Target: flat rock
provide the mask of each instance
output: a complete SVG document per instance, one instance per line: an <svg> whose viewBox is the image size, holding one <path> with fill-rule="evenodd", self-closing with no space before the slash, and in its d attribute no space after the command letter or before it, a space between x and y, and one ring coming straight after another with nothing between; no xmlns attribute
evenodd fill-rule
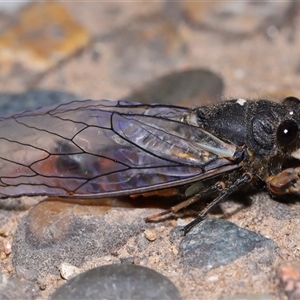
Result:
<svg viewBox="0 0 300 300"><path fill-rule="evenodd" d="M139 209L130 209L124 211L124 216L119 218L118 209L111 210L107 207L83 205L56 201L44 201L35 206L22 220L15 235L12 248L13 258L13 264L18 275L31 280L44 277L48 274L52 274L58 277L60 276L59 267L61 263L68 263L77 267L80 267L87 261L97 258L101 261L101 257L108 255L117 251L121 246L125 244L130 237L140 232L148 226L144 221Z"/></svg>

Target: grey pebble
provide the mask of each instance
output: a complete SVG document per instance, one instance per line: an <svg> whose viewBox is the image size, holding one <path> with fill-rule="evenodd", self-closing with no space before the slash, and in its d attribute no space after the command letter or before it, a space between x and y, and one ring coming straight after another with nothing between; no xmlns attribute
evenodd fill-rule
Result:
<svg viewBox="0 0 300 300"><path fill-rule="evenodd" d="M216 268L234 261L234 260L251 252L255 249L263 249L263 255L268 256L272 256L277 246L274 242L258 233L241 228L234 224L228 221L219 219L207 219L202 222L192 229L182 240L179 247L182 262L190 266L200 268L204 267L211 268ZM265 259L266 262L273 259L269 257Z"/></svg>
<svg viewBox="0 0 300 300"><path fill-rule="evenodd" d="M74 300L79 299L110 299L114 300L123 299L149 299L172 300L181 299L179 292L172 282L168 278L153 270L145 267L134 265L129 265L115 264L95 268L77 276L56 290L49 299L55 300L62 299L66 300L70 299Z"/></svg>

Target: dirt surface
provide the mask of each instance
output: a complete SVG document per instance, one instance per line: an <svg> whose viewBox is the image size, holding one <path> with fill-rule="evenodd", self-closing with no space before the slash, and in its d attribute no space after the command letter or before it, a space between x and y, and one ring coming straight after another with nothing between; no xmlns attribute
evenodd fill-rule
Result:
<svg viewBox="0 0 300 300"><path fill-rule="evenodd" d="M174 2L106 2L96 3L64 2L60 4L81 27L81 33L86 35L78 41L70 40L71 47L62 47L60 58L53 61L57 48L45 56L28 55L31 43L26 44L26 58L24 61L21 39L17 49L10 50L23 57L14 61L14 55L5 60L4 41L0 39L0 92L24 92L30 89L53 89L78 95L78 99L121 99L139 89L150 80L173 72L199 68L211 71L224 81L225 88L219 99L229 99L235 97L249 99L265 98L277 101L287 96L298 96L300 77L300 23L299 4L295 2L224 2L220 3ZM298 233L300 204L275 202L264 192L251 197L251 204L246 206L230 201L222 204L222 213L210 216L214 218L224 218L242 227L261 234L275 242L279 249L270 260L264 260L260 252L255 251L224 266L212 269L191 268L180 263L177 244L170 241L170 232L174 226L185 224L192 219L180 214L182 218L153 224L149 228L143 225L127 237L125 242L112 253L104 253L100 259L95 257L77 265L83 270L102 265L118 262L127 257L140 257L134 262L149 267L168 277L176 286L184 299L214 299L234 295L268 295L277 299L282 297L276 276L276 270L281 261L300 259L299 247L300 237ZM4 200L0 214L0 241L3 245L1 252L1 272L21 277L12 265L10 249L16 229L31 207L40 200L27 197L23 199ZM45 299L65 281L58 275L51 275L32 280L41 288L38 299ZM129 223L134 224L134 218L150 215L154 211L140 208L133 212L134 208L118 208L111 214L111 220L122 219L125 213ZM22 17L23 10L12 15L1 14L1 28L4 32ZM183 99L182 104L192 107L203 104L194 100L189 103ZM136 245L146 236L151 238L146 247ZM31 277L25 271L23 278Z"/></svg>

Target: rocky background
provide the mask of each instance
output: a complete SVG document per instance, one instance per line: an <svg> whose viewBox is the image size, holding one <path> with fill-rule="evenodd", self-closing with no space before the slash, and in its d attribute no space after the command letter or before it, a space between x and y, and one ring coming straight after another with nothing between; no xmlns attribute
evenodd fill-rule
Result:
<svg viewBox="0 0 300 300"><path fill-rule="evenodd" d="M148 103L155 102L193 107L235 97L249 99L263 98L278 101L287 96L298 96L300 75L300 5L297 1L274 2L203 2L169 1L151 2L142 0L138 2L53 2L13 4L1 4L0 25L0 116L24 110L75 99L125 99ZM75 204L52 199L40 202L40 198L5 199L0 204L0 296L9 299L60 299L88 296L109 299L260 299L300 299L300 238L299 234L300 202L276 202L263 191L252 195L235 197L224 203L206 220L184 237L180 236L179 227L190 222L197 211L191 209L153 223L144 223L143 218L161 210L162 206L155 208L145 201L129 203L116 200L112 208L96 202ZM88 270L92 271L72 278Z"/></svg>

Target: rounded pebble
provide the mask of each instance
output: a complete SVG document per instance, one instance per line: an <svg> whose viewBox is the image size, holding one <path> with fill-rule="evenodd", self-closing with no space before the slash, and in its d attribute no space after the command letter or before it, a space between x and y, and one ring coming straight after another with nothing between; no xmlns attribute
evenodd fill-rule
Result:
<svg viewBox="0 0 300 300"><path fill-rule="evenodd" d="M144 233L147 240L151 241L155 241L157 238L157 234L154 230L146 229Z"/></svg>
<svg viewBox="0 0 300 300"><path fill-rule="evenodd" d="M95 268L77 276L56 290L52 295L50 299L56 300L61 299L67 300L86 299L110 299L114 300L121 299L150 299L171 300L182 299L177 289L174 285L168 278L157 272L146 267L131 265L114 264Z"/></svg>

